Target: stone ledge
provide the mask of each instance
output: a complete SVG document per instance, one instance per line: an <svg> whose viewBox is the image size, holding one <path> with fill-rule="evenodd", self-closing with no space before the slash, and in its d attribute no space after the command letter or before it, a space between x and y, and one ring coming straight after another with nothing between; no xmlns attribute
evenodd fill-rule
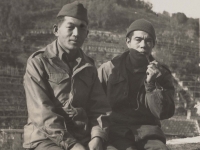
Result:
<svg viewBox="0 0 200 150"><path fill-rule="evenodd" d="M198 137L192 137L179 139L175 139L169 140L167 141L167 145L172 145L183 144L196 143L200 143L200 136L196 136Z"/></svg>

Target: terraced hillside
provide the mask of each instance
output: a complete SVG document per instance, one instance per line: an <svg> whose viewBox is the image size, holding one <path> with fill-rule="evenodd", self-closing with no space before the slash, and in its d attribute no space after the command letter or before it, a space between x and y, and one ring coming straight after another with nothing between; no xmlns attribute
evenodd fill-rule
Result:
<svg viewBox="0 0 200 150"><path fill-rule="evenodd" d="M6 77L0 76L0 88L1 86L0 95L0 115L1 121L0 128L2 129L6 129L10 128L19 129L23 128L27 120L27 112L25 98L23 86L22 81L22 77Z"/></svg>

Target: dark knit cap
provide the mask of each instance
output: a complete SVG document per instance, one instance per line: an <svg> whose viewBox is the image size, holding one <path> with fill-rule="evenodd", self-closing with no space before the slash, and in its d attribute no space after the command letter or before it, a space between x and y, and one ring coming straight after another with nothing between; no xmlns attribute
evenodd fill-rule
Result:
<svg viewBox="0 0 200 150"><path fill-rule="evenodd" d="M139 30L140 31L144 31L148 33L152 36L154 44L155 45L156 36L154 27L153 26L150 22L144 19L139 19L135 21L129 26L129 28L127 30L126 37L133 31Z"/></svg>
<svg viewBox="0 0 200 150"><path fill-rule="evenodd" d="M63 16L67 16L82 20L86 22L88 24L87 10L88 9L84 8L83 4L80 3L76 1L75 2L64 5L58 14L57 17Z"/></svg>

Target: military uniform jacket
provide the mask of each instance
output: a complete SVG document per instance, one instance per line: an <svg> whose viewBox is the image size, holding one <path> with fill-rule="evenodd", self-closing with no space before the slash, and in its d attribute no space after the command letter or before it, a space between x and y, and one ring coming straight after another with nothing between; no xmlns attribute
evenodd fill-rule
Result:
<svg viewBox="0 0 200 150"><path fill-rule="evenodd" d="M104 89L107 94L107 96L112 108L111 120L112 124L110 128L115 135L124 136L128 130L132 131L136 141L138 141L147 138L147 137L158 138L165 142L165 137L160 127L160 120L169 118L173 116L175 108L174 101L174 88L172 82L172 77L170 72L167 68L165 73L153 84L149 84L145 83L146 75L146 71L144 71L142 75L145 78L141 78L139 89L137 95L136 101L136 105L131 108L131 105L127 104L127 108L123 108L123 104L126 101L130 91L129 88L128 74L125 63L129 53L127 50L126 52L101 65L98 70L98 75ZM141 114L141 116L135 115L134 117L134 113Z"/></svg>
<svg viewBox="0 0 200 150"><path fill-rule="evenodd" d="M24 142L23 146L26 148L34 148L41 142L46 139L49 139L56 143L57 145L66 149L71 145L88 137L90 139L97 136L101 137L105 141L107 140L108 114L110 110L110 106L107 100L104 92L98 78L96 69L91 58L87 57L81 50L79 51L80 55L76 60L77 66L76 64L71 75L65 63L58 58L57 41L55 41L42 49L32 54L28 60L27 65L26 72L24 76L24 85L28 111L28 122L24 128ZM65 111L67 108L76 108L77 114L72 118L70 118Z"/></svg>

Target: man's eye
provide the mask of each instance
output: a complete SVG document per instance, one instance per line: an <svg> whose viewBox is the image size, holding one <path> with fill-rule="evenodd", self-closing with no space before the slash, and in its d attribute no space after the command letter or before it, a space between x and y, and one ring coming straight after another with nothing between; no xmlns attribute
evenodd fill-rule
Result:
<svg viewBox="0 0 200 150"><path fill-rule="evenodd" d="M70 29L74 29L74 27L73 26L69 26L66 28Z"/></svg>
<svg viewBox="0 0 200 150"><path fill-rule="evenodd" d="M140 42L142 40L137 38L136 37L136 41Z"/></svg>

